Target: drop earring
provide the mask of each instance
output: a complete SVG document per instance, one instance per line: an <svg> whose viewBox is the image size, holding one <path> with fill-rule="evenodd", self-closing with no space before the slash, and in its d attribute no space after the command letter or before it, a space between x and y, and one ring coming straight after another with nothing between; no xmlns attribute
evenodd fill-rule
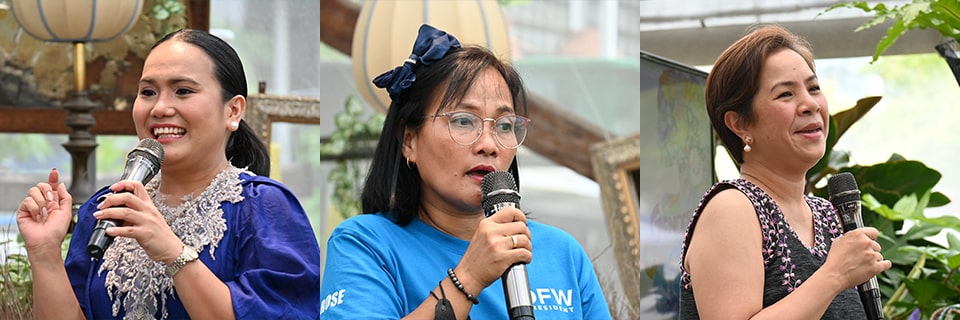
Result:
<svg viewBox="0 0 960 320"><path fill-rule="evenodd" d="M752 137L748 136L744 138L744 144L743 151L745 152L749 152L753 149L752 148L750 145L753 141Z"/></svg>

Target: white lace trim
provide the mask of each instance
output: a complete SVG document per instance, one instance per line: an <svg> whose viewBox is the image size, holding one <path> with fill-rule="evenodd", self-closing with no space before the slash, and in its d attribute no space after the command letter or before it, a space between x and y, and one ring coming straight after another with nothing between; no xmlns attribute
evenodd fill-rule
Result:
<svg viewBox="0 0 960 320"><path fill-rule="evenodd" d="M150 259L140 245L133 238L117 237L112 245L105 251L99 275L106 271L105 287L109 296L113 301L112 314L116 318L121 308L126 311L124 319L152 319L160 306L163 320L167 318L166 300L174 295L173 280L165 274L165 263ZM248 171L230 166L216 176L198 197L184 196L180 205L174 209L165 205L165 196L156 191L162 178L159 174L146 186L151 198L159 211L164 217L174 233L187 245L191 246L202 252L208 245L210 257L214 259L214 252L226 229L226 223L220 203L226 201L236 203L243 200L241 182L238 175L242 172L254 175Z"/></svg>

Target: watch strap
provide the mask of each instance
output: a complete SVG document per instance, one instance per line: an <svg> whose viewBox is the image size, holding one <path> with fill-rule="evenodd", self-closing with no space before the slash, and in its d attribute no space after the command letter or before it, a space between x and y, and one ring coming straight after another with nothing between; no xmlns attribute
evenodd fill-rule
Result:
<svg viewBox="0 0 960 320"><path fill-rule="evenodd" d="M183 249L181 253L171 264L167 266L165 271L168 276L172 278L182 267L188 263L196 260L199 258L199 254L196 249L188 245L184 245Z"/></svg>

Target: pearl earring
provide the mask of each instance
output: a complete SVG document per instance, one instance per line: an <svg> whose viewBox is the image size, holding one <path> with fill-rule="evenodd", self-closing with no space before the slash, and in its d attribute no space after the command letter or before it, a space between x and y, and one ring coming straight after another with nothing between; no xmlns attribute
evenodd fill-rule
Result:
<svg viewBox="0 0 960 320"><path fill-rule="evenodd" d="M230 126L231 130L237 130L239 126L239 122L235 121L231 121L233 122L230 122Z"/></svg>
<svg viewBox="0 0 960 320"><path fill-rule="evenodd" d="M752 137L748 136L744 138L744 144L743 151L746 152L750 152L752 149L750 145L753 141Z"/></svg>

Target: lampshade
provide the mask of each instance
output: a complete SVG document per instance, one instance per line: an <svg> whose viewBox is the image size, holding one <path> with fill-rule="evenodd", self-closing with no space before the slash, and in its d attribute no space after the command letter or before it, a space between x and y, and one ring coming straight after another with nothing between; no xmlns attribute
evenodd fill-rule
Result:
<svg viewBox="0 0 960 320"><path fill-rule="evenodd" d="M143 0L11 0L11 9L19 25L30 35L43 41L64 42L84 42L107 41L118 36L134 25L143 7Z"/></svg>
<svg viewBox="0 0 960 320"><path fill-rule="evenodd" d="M410 56L420 24L429 24L454 36L464 45L476 45L485 46L502 59L510 60L509 38L506 24L497 0L452 1L444 0L412 0L408 1L376 0L366 0L363 5L355 29L352 45L352 58L354 77L358 91L367 102L380 111L385 111L389 106L391 101L386 90L373 85L372 80L377 76L402 64L405 59Z"/></svg>

